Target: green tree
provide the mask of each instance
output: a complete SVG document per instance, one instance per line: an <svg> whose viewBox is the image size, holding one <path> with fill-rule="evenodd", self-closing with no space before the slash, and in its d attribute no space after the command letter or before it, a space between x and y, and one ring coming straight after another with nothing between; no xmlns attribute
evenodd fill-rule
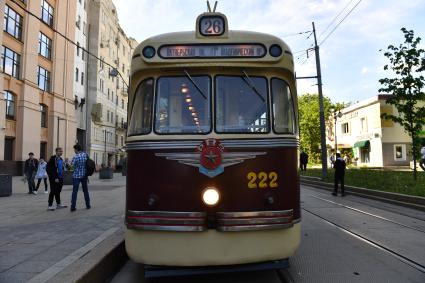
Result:
<svg viewBox="0 0 425 283"><path fill-rule="evenodd" d="M300 121L300 139L301 147L304 151L308 153L310 158L314 162L318 162L320 159L320 129L319 106L319 99L318 94L305 94L298 97L298 102ZM330 111L332 104L329 98L324 97L324 110L325 118L330 117Z"/></svg>
<svg viewBox="0 0 425 283"><path fill-rule="evenodd" d="M422 58L425 50L418 47L421 40L420 37L415 38L413 30L409 30L402 28L401 30L404 35L405 41L398 46L389 45L387 50L383 55L389 59L389 64L384 65L384 70L390 70L394 72L395 76L391 78L385 78L378 80L383 87L378 90L382 93L392 94L386 101L387 104L394 105L399 114L395 115L385 113L380 116L383 118L388 119L400 124L410 136L412 140L412 149L414 164L414 169L413 176L416 181L417 176L416 161L418 154L418 134L422 129L425 124L425 109L424 105L425 97L423 90L425 82L424 76L420 74L425 70L425 59Z"/></svg>

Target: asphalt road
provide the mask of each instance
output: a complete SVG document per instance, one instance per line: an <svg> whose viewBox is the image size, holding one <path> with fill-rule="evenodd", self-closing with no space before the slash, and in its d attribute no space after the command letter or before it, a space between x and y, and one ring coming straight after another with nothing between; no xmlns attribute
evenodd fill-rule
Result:
<svg viewBox="0 0 425 283"><path fill-rule="evenodd" d="M290 258L290 267L286 270L253 272L185 277L160 278L148 280L143 278L143 266L130 261L118 272L111 282L156 282L160 283L177 282L202 283L218 282L222 283L249 282L273 283L278 282L398 282L425 282L425 213L406 208L353 196L341 197L333 197L328 192L306 186L301 187L302 221L301 246L294 257Z"/></svg>

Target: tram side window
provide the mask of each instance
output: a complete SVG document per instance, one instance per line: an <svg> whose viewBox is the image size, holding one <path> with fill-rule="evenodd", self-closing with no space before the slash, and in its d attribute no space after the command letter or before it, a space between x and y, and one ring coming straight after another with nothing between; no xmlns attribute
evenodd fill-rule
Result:
<svg viewBox="0 0 425 283"><path fill-rule="evenodd" d="M148 134L151 130L152 113L153 93L153 79L147 79L142 82L138 87L135 93L134 100L128 133L129 135L133 135Z"/></svg>
<svg viewBox="0 0 425 283"><path fill-rule="evenodd" d="M284 81L280 79L274 78L271 81L271 86L273 106L272 108L274 119L273 127L276 133L294 133L295 118L294 105L291 92L288 84Z"/></svg>
<svg viewBox="0 0 425 283"><path fill-rule="evenodd" d="M268 107L267 82L266 78L260 77L228 76L216 76L216 131L220 133L265 133L269 132L269 120L267 112Z"/></svg>
<svg viewBox="0 0 425 283"><path fill-rule="evenodd" d="M208 133L211 131L210 100L210 88L211 81L208 76L191 76L192 81L187 77L162 77L158 79L156 99L156 109L155 132L159 134L185 134Z"/></svg>

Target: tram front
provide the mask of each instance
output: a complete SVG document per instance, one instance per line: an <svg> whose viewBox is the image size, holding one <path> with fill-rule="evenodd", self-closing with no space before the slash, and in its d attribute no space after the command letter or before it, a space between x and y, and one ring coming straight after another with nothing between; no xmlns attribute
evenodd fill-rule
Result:
<svg viewBox="0 0 425 283"><path fill-rule="evenodd" d="M232 265L286 259L294 254L300 242L300 205L299 194L297 103L292 54L288 46L279 38L266 34L238 31L229 31L226 17L219 13L204 13L197 18L196 31L166 34L147 39L138 46L133 54L129 108L129 123L127 145L128 159L125 242L128 255L135 261L151 265L183 266Z"/></svg>

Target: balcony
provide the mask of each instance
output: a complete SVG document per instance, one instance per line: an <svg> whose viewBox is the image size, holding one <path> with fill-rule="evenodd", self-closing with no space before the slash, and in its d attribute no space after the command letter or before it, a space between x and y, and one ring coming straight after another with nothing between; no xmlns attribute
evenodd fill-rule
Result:
<svg viewBox="0 0 425 283"><path fill-rule="evenodd" d="M127 129L127 122L116 122L116 126L115 124L117 130L124 131Z"/></svg>

